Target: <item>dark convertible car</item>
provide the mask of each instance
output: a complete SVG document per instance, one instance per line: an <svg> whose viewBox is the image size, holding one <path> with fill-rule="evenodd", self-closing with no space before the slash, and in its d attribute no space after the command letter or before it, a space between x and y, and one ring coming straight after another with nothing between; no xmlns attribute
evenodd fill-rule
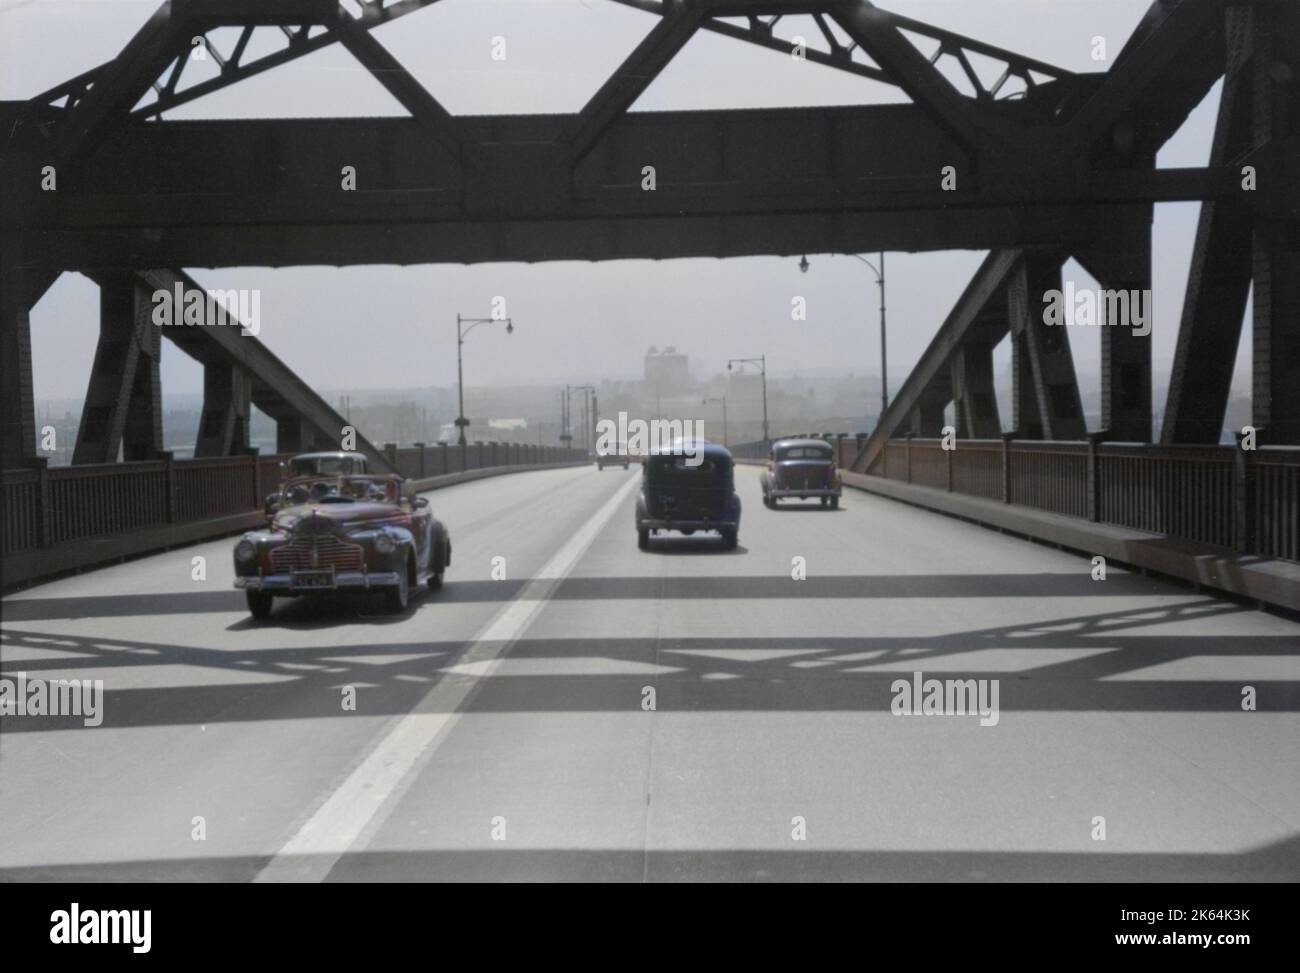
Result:
<svg viewBox="0 0 1300 973"><path fill-rule="evenodd" d="M834 449L830 443L817 439L782 439L772 443L768 468L761 476L764 505L774 509L781 499L796 498L800 499L817 498L823 506L838 508L842 487L834 456Z"/></svg>
<svg viewBox="0 0 1300 973"><path fill-rule="evenodd" d="M432 515L427 499L416 496L399 475L363 475L311 475L290 479L281 485L274 514L267 528L246 533L234 548L235 586L245 590L250 614L259 619L269 616L274 597L346 590L381 592L390 611L404 611L412 588L422 582L438 589L451 558L451 545L446 527Z"/></svg>
<svg viewBox="0 0 1300 973"><path fill-rule="evenodd" d="M732 549L737 546L741 509L740 500L734 489L734 464L730 452L723 446L707 441L700 441L684 446L679 443L649 452L644 464L642 488L636 507L636 522L639 548L648 550L651 534L675 530L689 536L697 531L712 531L720 534L725 548Z"/></svg>

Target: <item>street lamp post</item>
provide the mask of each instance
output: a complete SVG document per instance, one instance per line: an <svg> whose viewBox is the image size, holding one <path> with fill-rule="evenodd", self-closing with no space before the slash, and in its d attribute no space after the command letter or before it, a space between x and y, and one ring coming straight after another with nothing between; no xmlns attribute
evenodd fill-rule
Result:
<svg viewBox="0 0 1300 973"><path fill-rule="evenodd" d="M868 266L874 272L880 291L880 339L881 349L880 360L882 387L882 418L888 406L887 357L887 346L885 272L885 254L882 250L879 254L879 267L864 256L854 253L843 254L853 257ZM799 267L805 274L810 266L805 254L801 259Z"/></svg>
<svg viewBox="0 0 1300 973"><path fill-rule="evenodd" d="M513 333L512 318L468 318L458 314L457 320L458 414L455 424L458 429L458 445L463 448L467 446L465 430L470 424L464 413L463 382L463 355L462 350L465 337L475 327L481 324L505 321L507 334Z"/></svg>
<svg viewBox="0 0 1300 973"><path fill-rule="evenodd" d="M705 405L721 403L723 419L723 445L729 448L728 426L727 413L727 400L725 395L720 397L704 398L701 403Z"/></svg>
<svg viewBox="0 0 1300 973"><path fill-rule="evenodd" d="M769 430L765 355L755 358L737 358L728 360L727 368L730 373L734 364L756 364L760 366L762 379L763 423L763 438L765 445L770 441Z"/></svg>
<svg viewBox="0 0 1300 973"><path fill-rule="evenodd" d="M594 450L595 406L596 388L590 385L578 385L574 386L566 386L566 397L572 391L583 391L581 435L579 438L585 447L590 445L590 450ZM590 437L590 443L586 442Z"/></svg>

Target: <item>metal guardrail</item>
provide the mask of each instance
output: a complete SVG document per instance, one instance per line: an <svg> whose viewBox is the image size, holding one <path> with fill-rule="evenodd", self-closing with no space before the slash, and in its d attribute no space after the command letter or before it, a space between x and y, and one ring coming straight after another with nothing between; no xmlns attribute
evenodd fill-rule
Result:
<svg viewBox="0 0 1300 973"><path fill-rule="evenodd" d="M276 488L285 454L53 467L41 461L29 469L4 471L0 479L0 553L7 556L65 543L260 511L266 495ZM399 449L390 444L384 451L405 477L419 479L506 465L527 466L585 460L584 451L563 447L491 442L469 444L465 447L445 444Z"/></svg>
<svg viewBox="0 0 1300 973"><path fill-rule="evenodd" d="M1264 557L1300 561L1300 447L1273 447L1245 450L1230 446L1171 446L1089 441L957 440L955 449L944 450L939 439L906 438L889 441L868 473L885 478L1158 534ZM849 470L863 445L864 436L814 435L836 445L839 467ZM763 459L769 444L760 441L730 447L737 459Z"/></svg>
<svg viewBox="0 0 1300 973"><path fill-rule="evenodd" d="M1052 442L1013 440L959 440L955 449L943 450L940 439L891 440L870 473L888 478L1158 534L1265 557L1300 561L1300 447L1269 447L1245 451L1231 446L1171 446L1098 442Z"/></svg>

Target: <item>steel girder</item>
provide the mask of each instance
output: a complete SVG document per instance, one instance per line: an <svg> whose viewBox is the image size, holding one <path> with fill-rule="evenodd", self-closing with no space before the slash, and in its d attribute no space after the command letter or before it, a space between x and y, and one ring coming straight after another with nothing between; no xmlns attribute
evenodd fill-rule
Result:
<svg viewBox="0 0 1300 973"><path fill-rule="evenodd" d="M1203 199L1233 192L1233 171L1098 170L1079 180L1062 167L1036 168L1040 155L1020 159L1021 178L1011 180L950 140L914 105L830 109L644 113L620 118L574 170L568 167L568 143L548 141L557 119L478 117L463 125L464 139L478 150L477 165L461 168L414 119L148 123L120 130L98 147L95 165L60 180L59 193L17 193L5 220L33 261L59 269L101 266L219 266L394 263L782 254L850 249L924 249L1068 243L1104 239L1113 208L1141 198ZM38 187L43 148L30 128L30 139L9 156L16 185ZM340 170L352 164L363 192L341 191ZM941 188L941 169L957 166L958 191ZM642 190L645 165L655 166L656 190Z"/></svg>
<svg viewBox="0 0 1300 973"><path fill-rule="evenodd" d="M880 10L864 0L701 0L627 4L660 13L660 22L577 116L479 119L451 117L368 33L369 28L430 4L369 2L348 10L303 0L265 12L241 0L192 0L159 13L128 48L148 58L122 57L23 106L8 164L24 188L49 154L39 133L49 127L80 157L96 163L66 177L58 194L20 193L4 223L33 242L35 259L51 267L406 262L758 254L857 248L986 247L1097 239L1109 218L1105 206L1126 201L1212 198L1231 192L1230 174L1207 169L1160 173L1118 151L1078 152L1078 142L1104 130L1108 115L1093 93L1106 78L1081 76ZM903 87L917 104L854 109L628 115L627 108L697 29L712 30L771 47L791 46L772 32L779 17L809 14L828 45L825 63L852 71L867 51L870 76ZM413 119L217 125L139 120L339 39L411 111ZM202 49L221 64L221 77L186 90L176 84L192 51ZM251 29L283 29L285 49L245 62L243 55ZM362 155L365 193L341 193L336 163ZM236 49L219 52L208 31L241 25ZM983 81L970 60L976 54L1004 64L999 79ZM975 94L961 94L938 65L951 58ZM1146 58L1172 29L1163 21L1140 46ZM159 86L127 119L120 106L153 83ZM1126 78L1125 106L1147 90L1143 77ZM942 165L955 168L957 191L940 187ZM1023 98L1001 98L1009 78L1024 84ZM1178 10L1214 8L1223 0L1185 0ZM646 165L656 168L656 192L640 188ZM121 123L106 142L112 105ZM111 194L96 175L115 173Z"/></svg>

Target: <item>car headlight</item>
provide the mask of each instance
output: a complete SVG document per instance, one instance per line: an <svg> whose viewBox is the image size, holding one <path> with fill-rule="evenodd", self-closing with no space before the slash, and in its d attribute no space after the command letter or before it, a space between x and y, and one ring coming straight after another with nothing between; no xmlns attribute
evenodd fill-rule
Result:
<svg viewBox="0 0 1300 973"><path fill-rule="evenodd" d="M256 555L257 547L251 540L243 539L237 545L235 549L235 558L240 561L250 561L254 559Z"/></svg>
<svg viewBox="0 0 1300 973"><path fill-rule="evenodd" d="M395 549L395 542L393 538L385 532L378 532L373 539L373 546L376 551L382 554L389 554Z"/></svg>

